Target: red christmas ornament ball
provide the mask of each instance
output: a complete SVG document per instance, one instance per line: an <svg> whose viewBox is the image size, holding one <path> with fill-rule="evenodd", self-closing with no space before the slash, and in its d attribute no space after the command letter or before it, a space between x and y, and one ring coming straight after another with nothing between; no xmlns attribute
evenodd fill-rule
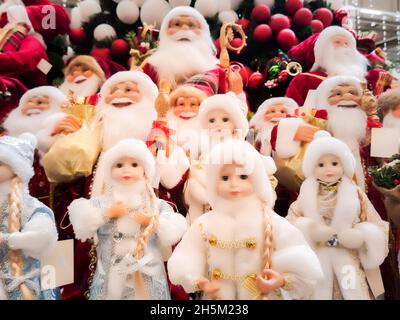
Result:
<svg viewBox="0 0 400 320"><path fill-rule="evenodd" d="M108 48L98 48L96 47L92 49L90 53L91 56L98 57L110 58L111 56L111 50Z"/></svg>
<svg viewBox="0 0 400 320"><path fill-rule="evenodd" d="M272 38L273 34L272 30L270 26L266 24L260 24L254 29L253 36L254 40L258 42L263 43L270 41Z"/></svg>
<svg viewBox="0 0 400 320"><path fill-rule="evenodd" d="M314 33L318 33L324 30L324 24L319 20L312 20L311 22L311 26L314 32Z"/></svg>
<svg viewBox="0 0 400 320"><path fill-rule="evenodd" d="M248 88L252 89L256 89L260 87L262 84L264 80L264 76L259 72L257 71L253 73L249 76L248 83Z"/></svg>
<svg viewBox="0 0 400 320"><path fill-rule="evenodd" d="M248 87L249 78L252 73L252 71L249 67L245 66L242 68L241 68L239 72L242 78L244 86Z"/></svg>
<svg viewBox="0 0 400 320"><path fill-rule="evenodd" d="M291 22L289 18L289 17L286 16L282 14L276 14L272 16L269 24L273 32L278 33L282 30L288 28L289 30L291 26Z"/></svg>
<svg viewBox="0 0 400 320"><path fill-rule="evenodd" d="M125 58L129 57L130 46L129 45L126 40L121 39L118 39L114 40L111 46L111 53L113 57L122 59Z"/></svg>
<svg viewBox="0 0 400 320"><path fill-rule="evenodd" d="M293 16L296 12L302 8L303 8L303 1L301 0L287 0L285 6L286 11L289 15Z"/></svg>
<svg viewBox="0 0 400 320"><path fill-rule="evenodd" d="M301 8L295 13L294 18L293 20L296 25L307 26L311 24L313 16L312 11L307 8Z"/></svg>
<svg viewBox="0 0 400 320"><path fill-rule="evenodd" d="M331 25L333 21L334 17L332 11L327 8L318 8L314 13L314 19L319 20L322 22L325 28Z"/></svg>
<svg viewBox="0 0 400 320"><path fill-rule="evenodd" d="M277 36L277 41L280 47L285 50L288 50L299 43L296 35L293 30L289 29L284 29L280 31Z"/></svg>
<svg viewBox="0 0 400 320"><path fill-rule="evenodd" d="M254 7L251 14L251 21L258 23L263 23L267 22L271 15L271 11L269 7L265 4L259 4Z"/></svg>
<svg viewBox="0 0 400 320"><path fill-rule="evenodd" d="M77 45L82 44L86 41L87 37L86 33L83 28L74 28L70 30L69 35L70 42Z"/></svg>
<svg viewBox="0 0 400 320"><path fill-rule="evenodd" d="M250 23L251 23L250 20L249 20L245 18L242 18L238 20L237 19L236 24L240 25L245 33L247 33L249 29Z"/></svg>

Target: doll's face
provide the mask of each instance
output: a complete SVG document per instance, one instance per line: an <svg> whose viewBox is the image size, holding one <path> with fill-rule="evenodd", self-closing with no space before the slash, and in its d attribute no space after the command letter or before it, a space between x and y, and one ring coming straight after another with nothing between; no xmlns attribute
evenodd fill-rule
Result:
<svg viewBox="0 0 400 320"><path fill-rule="evenodd" d="M110 93L105 97L105 102L110 105L110 104L115 107L120 108L127 107L140 101L141 99L141 94L139 89L138 84L132 81L127 81L118 83L111 87Z"/></svg>
<svg viewBox="0 0 400 320"><path fill-rule="evenodd" d="M357 87L350 85L344 84L340 84L331 90L329 98L328 96L328 101L331 106L345 107L348 108L354 108L359 106L361 102L361 92L358 91Z"/></svg>
<svg viewBox="0 0 400 320"><path fill-rule="evenodd" d="M281 119L286 117L288 113L288 108L283 104L277 104L269 107L266 111L264 115L264 119L266 122L277 123L281 120Z"/></svg>
<svg viewBox="0 0 400 320"><path fill-rule="evenodd" d="M75 65L74 65L66 76L66 78L67 82L79 84L84 82L93 75L93 71L87 66L83 64L77 64Z"/></svg>
<svg viewBox="0 0 400 320"><path fill-rule="evenodd" d="M328 154L323 156L318 160L316 168L314 170L314 174L317 179L325 182L332 183L337 182L343 176L344 172L343 166L340 159L337 156Z"/></svg>
<svg viewBox="0 0 400 320"><path fill-rule="evenodd" d="M196 36L200 35L201 31L201 26L199 21L193 17L185 15L181 15L171 19L168 26L167 33L169 37L176 41L194 41Z"/></svg>
<svg viewBox="0 0 400 320"><path fill-rule="evenodd" d="M393 116L397 118L400 118L400 104L398 105L394 108L393 107L392 114Z"/></svg>
<svg viewBox="0 0 400 320"><path fill-rule="evenodd" d="M9 166L1 162L0 163L0 183L2 183L8 181L9 181L15 177L15 174Z"/></svg>
<svg viewBox="0 0 400 320"><path fill-rule="evenodd" d="M217 109L209 112L206 117L207 125L206 129L210 130L210 135L223 136L228 135L233 133L235 129L235 125L230 115L221 109Z"/></svg>
<svg viewBox="0 0 400 320"><path fill-rule="evenodd" d="M235 164L229 164L223 166L218 177L217 185L216 186L217 194L221 197L227 200L235 200L245 198L253 194L254 192L254 188L249 176L244 173L243 167Z"/></svg>
<svg viewBox="0 0 400 320"><path fill-rule="evenodd" d="M23 105L21 111L25 116L29 116L39 114L46 110L50 109L50 100L48 96L44 96L40 95L41 96L36 96L31 98L27 101L25 105Z"/></svg>
<svg viewBox="0 0 400 320"><path fill-rule="evenodd" d="M336 35L332 37L331 40L332 45L336 48L347 48L349 47L349 43L348 39L344 36L338 35Z"/></svg>
<svg viewBox="0 0 400 320"><path fill-rule="evenodd" d="M175 105L173 108L173 112L175 116L180 118L183 120L189 120L197 116L200 104L200 102L198 98L194 97L188 97L182 96L177 98Z"/></svg>
<svg viewBox="0 0 400 320"><path fill-rule="evenodd" d="M111 176L113 180L119 183L127 186L135 183L143 179L144 179L144 170L142 166L138 162L136 159L129 157L123 157L114 163L111 170Z"/></svg>

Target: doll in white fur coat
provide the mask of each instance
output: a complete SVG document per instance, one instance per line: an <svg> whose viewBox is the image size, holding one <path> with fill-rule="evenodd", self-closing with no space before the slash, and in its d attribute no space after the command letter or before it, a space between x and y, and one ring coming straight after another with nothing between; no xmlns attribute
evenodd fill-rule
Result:
<svg viewBox="0 0 400 320"><path fill-rule="evenodd" d="M291 205L287 219L301 230L319 257L324 273L324 277L318 284L313 298L326 300L335 299L358 300L365 300L380 296L384 293L379 267L383 262L388 253L388 224L382 220L364 193L352 180L355 172L355 160L349 147L338 139L332 138L328 132L320 131L307 149L303 164L303 169L306 179L302 184L298 200Z"/></svg>
<svg viewBox="0 0 400 320"><path fill-rule="evenodd" d="M156 197L150 183L154 180L155 162L153 156L142 141L128 139L120 142L104 153L103 160L98 168L105 179L102 194L88 199L79 199L74 201L69 208L70 219L77 239L84 241L93 237L98 242L97 251L97 266L90 292L90 299L100 300L169 299L170 295L163 261L167 259L171 252L172 246L180 240L187 227L185 218L179 214L174 212L168 204Z"/></svg>
<svg viewBox="0 0 400 320"><path fill-rule="evenodd" d="M168 270L171 282L182 287L189 293L201 291L204 299L281 299L284 295L283 289L295 299L307 298L312 293L314 284L322 275L321 267L316 256L300 232L284 219L273 212L274 198L273 191L266 172L264 163L258 152L247 142L232 139L215 146L208 157L205 170L208 182L206 191L213 210L204 214L195 221L177 246L168 262Z"/></svg>

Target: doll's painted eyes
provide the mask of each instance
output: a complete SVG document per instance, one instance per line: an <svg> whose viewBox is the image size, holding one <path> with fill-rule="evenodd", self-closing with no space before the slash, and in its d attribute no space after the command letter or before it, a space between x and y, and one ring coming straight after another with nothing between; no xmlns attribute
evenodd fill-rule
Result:
<svg viewBox="0 0 400 320"><path fill-rule="evenodd" d="M225 122L225 123L229 121L229 118L225 117L223 118L223 122Z"/></svg>
<svg viewBox="0 0 400 320"><path fill-rule="evenodd" d="M222 180L224 181L228 181L229 179L229 177L227 176L222 176Z"/></svg>
<svg viewBox="0 0 400 320"><path fill-rule="evenodd" d="M324 164L323 163L319 163L318 165L320 168L324 167Z"/></svg>
<svg viewBox="0 0 400 320"><path fill-rule="evenodd" d="M136 168L138 165L137 163L132 163L132 167Z"/></svg>
<svg viewBox="0 0 400 320"><path fill-rule="evenodd" d="M334 166L338 166L338 162L333 162L332 165Z"/></svg>
<svg viewBox="0 0 400 320"><path fill-rule="evenodd" d="M248 179L248 175L240 175L240 179L243 180L247 180Z"/></svg>
<svg viewBox="0 0 400 320"><path fill-rule="evenodd" d="M216 119L213 118L209 119L210 124L211 123L214 123L216 121L214 120Z"/></svg>
<svg viewBox="0 0 400 320"><path fill-rule="evenodd" d="M122 168L123 167L122 163L117 163L116 166L118 168Z"/></svg>

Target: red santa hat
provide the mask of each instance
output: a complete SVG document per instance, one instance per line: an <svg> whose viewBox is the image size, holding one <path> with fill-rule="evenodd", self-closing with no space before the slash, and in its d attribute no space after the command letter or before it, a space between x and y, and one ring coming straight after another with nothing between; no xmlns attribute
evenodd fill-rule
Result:
<svg viewBox="0 0 400 320"><path fill-rule="evenodd" d="M211 111L216 110L222 110L229 114L232 118L235 125L235 129L241 132L244 138L247 135L249 128L248 122L241 109L239 100L235 97L233 93L228 93L226 94L221 94L215 95L206 99L201 103L198 116L199 122L201 127L204 128L207 122L207 116Z"/></svg>
<svg viewBox="0 0 400 320"><path fill-rule="evenodd" d="M317 109L324 109L329 106L328 99L332 90L339 85L344 84L355 86L360 94L362 91L360 80L354 77L350 76L337 76L328 78L322 82L316 91L316 101Z"/></svg>
<svg viewBox="0 0 400 320"><path fill-rule="evenodd" d="M145 176L150 183L153 181L155 173L155 161L153 156L143 141L135 139L126 139L121 141L102 154L96 172L95 178L93 183L92 192L93 195L99 195L105 192L105 188L112 182L111 177L111 170L116 161L124 157L130 157L137 160L138 164L143 167Z"/></svg>
<svg viewBox="0 0 400 320"><path fill-rule="evenodd" d="M282 104L286 106L288 110L288 113L292 113L293 111L299 107L297 103L293 99L285 97L279 97L277 98L272 98L265 101L261 104L257 110L256 114L253 117L250 122L250 126L252 127L256 127L260 126L263 122L264 116L266 111L271 107L278 104Z"/></svg>
<svg viewBox="0 0 400 320"><path fill-rule="evenodd" d="M235 164L243 166L244 170L242 174L248 175L254 186L255 192L261 201L265 202L270 208L274 208L274 203L276 198L269 179L268 174L273 174L276 170L275 165L271 158L267 158L260 155L254 147L247 142L235 139L231 139L215 146L205 160L207 164L206 169L206 174L211 187L207 189L211 206L219 201L216 191L216 183L219 178L220 171L224 165Z"/></svg>
<svg viewBox="0 0 400 320"><path fill-rule="evenodd" d="M130 81L137 84L142 95L142 97L154 103L158 95L158 88L150 78L144 73L140 71L122 71L118 72L105 81L100 91L100 97L101 101L100 102L104 101L105 96L110 95L111 88L115 85L119 83Z"/></svg>
<svg viewBox="0 0 400 320"><path fill-rule="evenodd" d="M41 86L36 88L31 89L28 91L21 97L18 108L21 108L31 99L38 96L45 96L49 97L50 101L50 108L54 110L54 111L59 110L63 103L67 101L67 97L62 91L55 87L49 86Z"/></svg>
<svg viewBox="0 0 400 320"><path fill-rule="evenodd" d="M317 165L320 158L325 155L333 155L338 157L341 161L342 167L343 165L345 175L350 179L352 179L355 173L355 168L356 164L355 159L349 147L345 143L338 139L332 137L329 132L325 131L320 131L316 133L316 134L314 139L308 147L304 156L302 167L303 172L306 178L312 177L315 169Z"/></svg>

